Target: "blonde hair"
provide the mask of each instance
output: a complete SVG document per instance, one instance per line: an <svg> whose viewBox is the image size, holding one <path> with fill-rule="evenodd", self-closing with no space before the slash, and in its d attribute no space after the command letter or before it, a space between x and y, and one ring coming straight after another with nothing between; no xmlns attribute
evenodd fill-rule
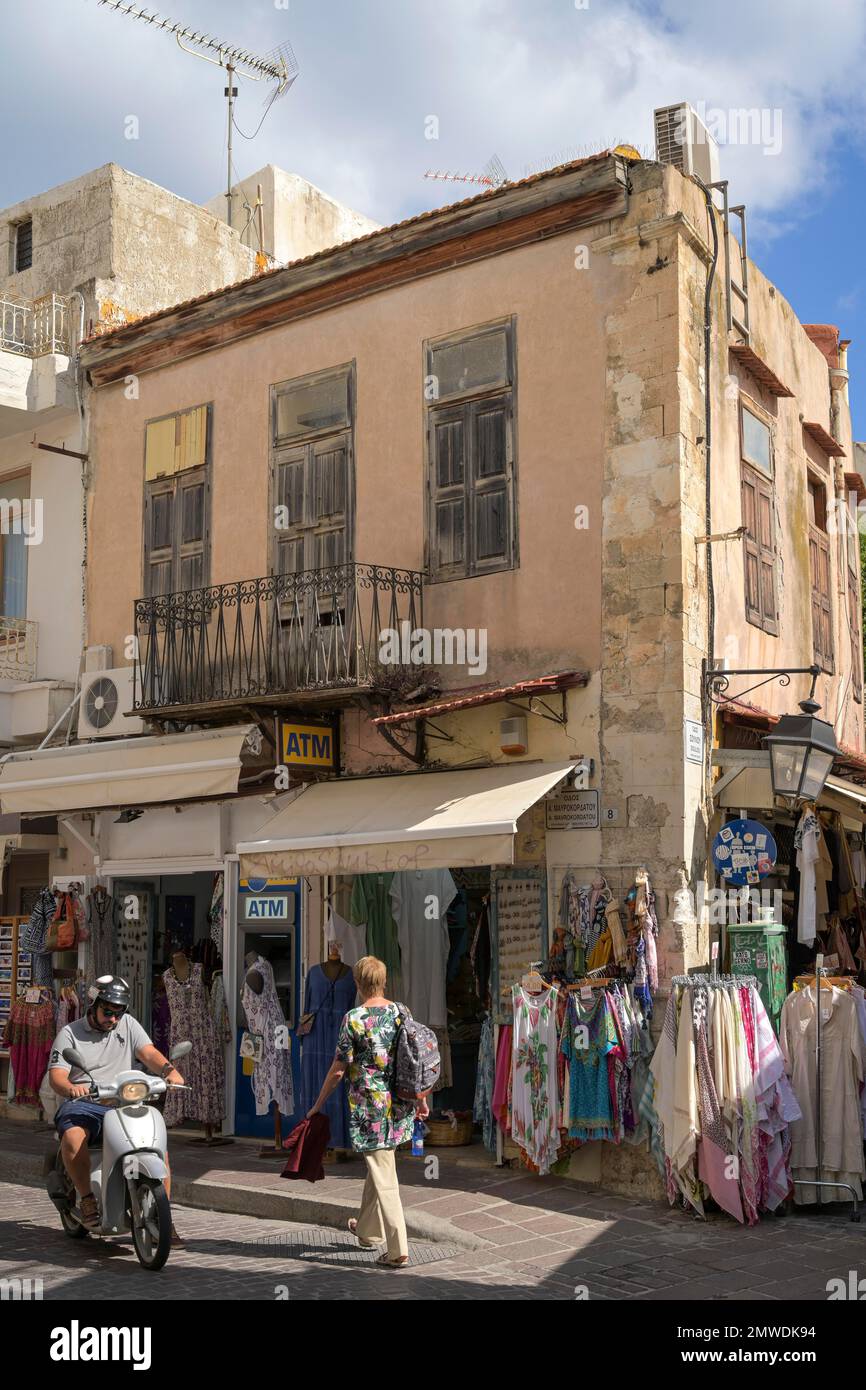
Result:
<svg viewBox="0 0 866 1390"><path fill-rule="evenodd" d="M363 995L373 995L382 993L385 987L387 971L384 962L374 956L370 955L359 959L353 968L353 975L359 991Z"/></svg>

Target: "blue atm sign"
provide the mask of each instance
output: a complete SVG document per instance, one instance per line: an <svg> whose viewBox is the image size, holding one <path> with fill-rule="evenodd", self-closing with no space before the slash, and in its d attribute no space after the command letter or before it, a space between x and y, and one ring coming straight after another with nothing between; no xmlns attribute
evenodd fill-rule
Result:
<svg viewBox="0 0 866 1390"><path fill-rule="evenodd" d="M246 920L292 921L289 909L290 900L288 896L261 895L251 896L243 898Z"/></svg>

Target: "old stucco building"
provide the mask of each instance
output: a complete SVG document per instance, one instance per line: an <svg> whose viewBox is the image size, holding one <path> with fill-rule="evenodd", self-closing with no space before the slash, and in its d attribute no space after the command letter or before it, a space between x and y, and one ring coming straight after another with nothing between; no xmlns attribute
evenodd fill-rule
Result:
<svg viewBox="0 0 866 1390"><path fill-rule="evenodd" d="M864 755L860 632L850 628L859 570L832 521L858 494L844 463L852 441L838 334L802 326L780 292L749 262L749 335L728 328L724 224L697 186L671 167L607 152L381 230L98 338L84 347L89 421L87 644L133 657L138 708L151 733L259 722L266 735L276 712L331 723L339 733L339 777L394 774L576 763L599 806L582 828L552 829L542 796L518 820L513 863L543 869L551 924L564 871L602 872L620 897L645 865L659 896L661 995L672 974L709 960L709 928L672 903L683 871L693 891L706 881L712 746L722 738L721 714L702 697L708 657L738 668L808 667L821 652L817 697L856 769ZM177 816L155 804L130 826L83 799L70 863L162 864L224 855L227 873L266 815L272 790L259 779L241 796ZM432 657L390 679L381 666L380 630L406 623L484 643L484 659ZM572 1172L616 1185L640 1166L632 1151L603 1145L574 1158ZM321 901L315 862L293 856L285 871L311 876L303 958L319 959ZM157 427L195 418L206 439L191 471L177 452L174 423L167 451ZM770 684L761 693L766 718L792 708L810 683L796 676L790 691ZM525 752L504 752L503 719L526 716ZM704 729L704 760L686 757L687 725ZM277 645L275 665L256 646L255 631ZM330 874L352 871L340 857L322 860ZM132 401L123 386L131 375L141 387ZM737 277L740 249L727 247Z"/></svg>

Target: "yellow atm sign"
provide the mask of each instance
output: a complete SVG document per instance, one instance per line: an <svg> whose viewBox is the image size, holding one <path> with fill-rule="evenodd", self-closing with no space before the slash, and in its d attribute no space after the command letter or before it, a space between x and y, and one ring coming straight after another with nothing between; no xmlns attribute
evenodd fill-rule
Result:
<svg viewBox="0 0 866 1390"><path fill-rule="evenodd" d="M281 728L281 751L283 764L290 767L333 769L335 765L335 748L334 729L328 725L298 723L282 721Z"/></svg>

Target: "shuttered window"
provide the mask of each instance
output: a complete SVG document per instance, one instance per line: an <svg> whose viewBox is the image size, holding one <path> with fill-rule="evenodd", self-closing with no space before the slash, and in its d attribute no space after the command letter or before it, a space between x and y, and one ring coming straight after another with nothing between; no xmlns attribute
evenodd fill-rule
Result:
<svg viewBox="0 0 866 1390"><path fill-rule="evenodd" d="M352 562L352 505L353 501L352 448L353 394L352 368L348 365L324 374L282 383L272 388L272 422L271 455L273 516L272 566L275 574L293 574L345 565Z"/></svg>
<svg viewBox="0 0 866 1390"><path fill-rule="evenodd" d="M772 482L744 462L741 468L742 515L745 532L743 539L745 576L745 604L747 621L773 635L778 635L778 624L776 600L777 568Z"/></svg>
<svg viewBox="0 0 866 1390"><path fill-rule="evenodd" d="M201 406L148 424L145 445L145 593L148 597L206 587L209 582L209 470L211 423L210 406Z"/></svg>
<svg viewBox="0 0 866 1390"><path fill-rule="evenodd" d="M850 491L848 497L846 546L847 556L847 576L848 618L851 648L852 688L855 700L862 703L863 695L863 642L861 629L862 605L858 516L858 492Z"/></svg>
<svg viewBox="0 0 866 1390"><path fill-rule="evenodd" d="M807 482L808 494L809 549L810 569L813 661L825 671L834 672L830 561L831 552L826 519L826 494L823 485L810 477Z"/></svg>
<svg viewBox="0 0 866 1390"><path fill-rule="evenodd" d="M462 339L427 345L426 380L428 452L428 571L431 579L441 581L512 568L517 564L515 503L513 323L497 325Z"/></svg>

